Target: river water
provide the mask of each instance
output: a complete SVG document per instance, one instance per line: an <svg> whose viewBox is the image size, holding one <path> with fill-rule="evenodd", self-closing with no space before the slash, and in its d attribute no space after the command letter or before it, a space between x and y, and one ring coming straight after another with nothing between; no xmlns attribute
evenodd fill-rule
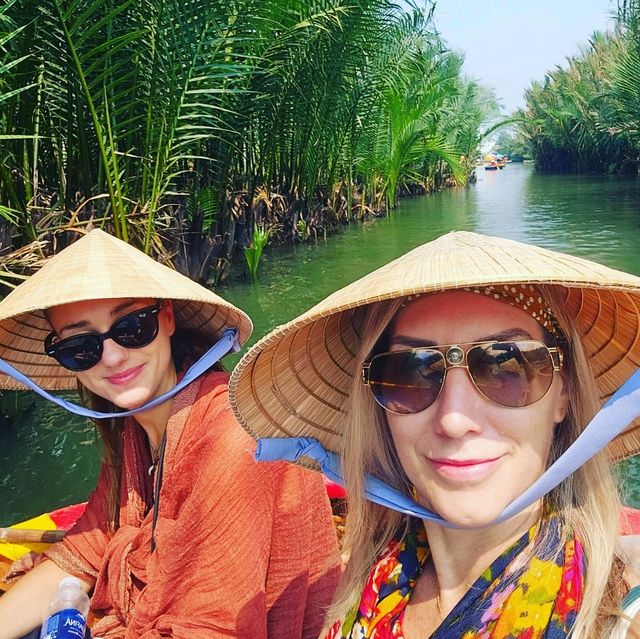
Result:
<svg viewBox="0 0 640 639"><path fill-rule="evenodd" d="M249 313L255 324L251 344L276 325L285 323L330 293L417 246L451 230L470 230L524 241L586 257L640 275L640 181L635 178L612 176L538 176L529 165L510 164L502 171L478 171L478 182L468 187L401 201L399 209L391 217L349 227L336 235L294 247L276 247L263 255L258 279L251 282L239 274L217 292ZM0 427L0 526L85 499L95 483L99 459L92 427L88 423L35 400L30 393L6 394L4 402L8 418ZM627 502L640 508L640 461L632 460L619 466ZM228 367L237 362L237 356L226 361Z"/></svg>

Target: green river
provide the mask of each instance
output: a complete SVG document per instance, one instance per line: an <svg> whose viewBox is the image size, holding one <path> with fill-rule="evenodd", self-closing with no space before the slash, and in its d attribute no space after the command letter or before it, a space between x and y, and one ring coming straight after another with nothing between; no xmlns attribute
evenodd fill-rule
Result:
<svg viewBox="0 0 640 639"><path fill-rule="evenodd" d="M530 165L510 164L503 171L491 172L479 169L477 183L469 187L401 201L399 209L391 217L349 227L330 238L292 247L275 247L263 256L258 279L252 282L238 274L219 293L248 312L256 324L251 344L274 326L288 321L335 290L421 244L451 230L469 230L512 238L576 254L640 275L640 179L614 176L544 176L535 174ZM0 527L61 506L84 500L95 483L99 461L92 425L36 400L31 393L5 393L3 399L4 414L0 428L0 469ZM633 460L621 465L627 503L640 508L640 464ZM227 359L228 368L238 359Z"/></svg>

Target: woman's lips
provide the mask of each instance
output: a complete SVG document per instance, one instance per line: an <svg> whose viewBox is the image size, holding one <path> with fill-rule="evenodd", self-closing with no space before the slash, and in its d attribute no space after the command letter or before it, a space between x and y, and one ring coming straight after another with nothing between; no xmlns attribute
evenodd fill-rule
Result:
<svg viewBox="0 0 640 639"><path fill-rule="evenodd" d="M111 384L120 385L126 384L133 380L141 371L144 365L141 365L136 367L128 369L120 373L110 376L106 377L107 381L111 383Z"/></svg>
<svg viewBox="0 0 640 639"><path fill-rule="evenodd" d="M460 460L452 459L429 459L429 462L435 471L445 478L450 480L462 482L467 481L477 481L483 479L491 474L500 461L501 457L494 458Z"/></svg>

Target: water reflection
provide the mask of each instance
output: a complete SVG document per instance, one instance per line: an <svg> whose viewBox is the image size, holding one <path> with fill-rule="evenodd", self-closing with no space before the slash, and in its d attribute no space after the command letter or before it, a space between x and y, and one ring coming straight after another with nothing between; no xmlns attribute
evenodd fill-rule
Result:
<svg viewBox="0 0 640 639"><path fill-rule="evenodd" d="M0 493L2 500L0 507L0 527L58 508L84 500L96 484L100 455L93 425L85 419L71 415L62 409L44 402L30 393L10 393L12 401L8 403L3 396L5 414L0 430L0 469Z"/></svg>

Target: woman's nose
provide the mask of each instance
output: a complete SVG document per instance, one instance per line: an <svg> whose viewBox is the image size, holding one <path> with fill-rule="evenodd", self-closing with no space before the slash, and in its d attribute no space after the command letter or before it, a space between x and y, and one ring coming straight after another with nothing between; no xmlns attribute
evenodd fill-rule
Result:
<svg viewBox="0 0 640 639"><path fill-rule="evenodd" d="M109 338L104 340L102 356L101 360L104 365L111 367L116 366L123 362L127 357L127 349Z"/></svg>
<svg viewBox="0 0 640 639"><path fill-rule="evenodd" d="M434 426L437 433L446 437L459 438L470 432L479 432L481 428L480 423L483 399L475 387L466 368L460 367L453 367L447 371L442 389L435 404Z"/></svg>

